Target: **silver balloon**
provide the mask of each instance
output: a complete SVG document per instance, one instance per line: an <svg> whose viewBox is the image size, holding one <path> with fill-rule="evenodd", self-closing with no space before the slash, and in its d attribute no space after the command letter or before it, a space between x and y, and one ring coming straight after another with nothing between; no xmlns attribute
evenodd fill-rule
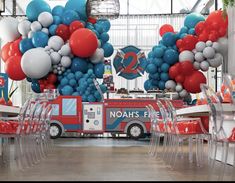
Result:
<svg viewBox="0 0 235 183"><path fill-rule="evenodd" d="M208 71L209 69L209 63L206 61L204 61L200 63L200 67L202 71Z"/></svg>
<svg viewBox="0 0 235 183"><path fill-rule="evenodd" d="M168 89L173 90L174 92L176 85L175 81L171 80L168 80L165 84L165 88Z"/></svg>
<svg viewBox="0 0 235 183"><path fill-rule="evenodd" d="M56 52L52 52L50 56L52 61L52 64L59 64L61 60L61 55Z"/></svg>
<svg viewBox="0 0 235 183"><path fill-rule="evenodd" d="M97 48L95 52L90 58L90 59L93 64L97 64L103 62L104 60L104 50L102 48L98 48L98 50Z"/></svg>
<svg viewBox="0 0 235 183"><path fill-rule="evenodd" d="M198 52L196 51L198 50L194 49L191 51L195 54Z"/></svg>
<svg viewBox="0 0 235 183"><path fill-rule="evenodd" d="M205 57L204 57L202 52L197 52L195 55L195 59L197 62L201 62L205 60Z"/></svg>
<svg viewBox="0 0 235 183"><path fill-rule="evenodd" d="M220 66L220 64L221 66L223 61L223 57L220 53L216 53L215 58L211 59L208 59L208 61L211 67L216 68Z"/></svg>
<svg viewBox="0 0 235 183"><path fill-rule="evenodd" d="M53 17L51 13L47 12L43 12L38 16L38 20L44 28L48 28L51 24L52 26L53 21Z"/></svg>
<svg viewBox="0 0 235 183"><path fill-rule="evenodd" d="M18 25L19 23L17 19L12 17L4 17L0 22L0 36L3 41L10 42L14 41L20 37L20 33L18 31Z"/></svg>
<svg viewBox="0 0 235 183"><path fill-rule="evenodd" d="M42 30L42 26L38 21L34 21L31 25L31 30L34 32L41 31Z"/></svg>
<svg viewBox="0 0 235 183"><path fill-rule="evenodd" d="M196 45L196 49L198 52L202 52L206 47L206 43L201 41L199 41Z"/></svg>
<svg viewBox="0 0 235 183"><path fill-rule="evenodd" d="M200 68L200 63L198 62L194 62L193 65L196 70L199 70Z"/></svg>
<svg viewBox="0 0 235 183"><path fill-rule="evenodd" d="M70 67L72 63L71 58L66 56L63 56L61 60L61 65L66 68Z"/></svg>
<svg viewBox="0 0 235 183"><path fill-rule="evenodd" d="M28 33L28 38L30 38L30 40L33 36L35 32L31 31Z"/></svg>
<svg viewBox="0 0 235 183"><path fill-rule="evenodd" d="M208 40L206 43L207 48L208 47L212 47L213 43L212 41Z"/></svg>
<svg viewBox="0 0 235 183"><path fill-rule="evenodd" d="M223 55L227 54L228 50L228 39L225 37L221 37L223 38L219 38L217 42L219 43L220 47L220 53L224 54Z"/></svg>
<svg viewBox="0 0 235 183"><path fill-rule="evenodd" d="M215 54L215 49L211 47L206 47L203 51L203 56L208 59L210 59L214 58Z"/></svg>
<svg viewBox="0 0 235 183"><path fill-rule="evenodd" d="M27 20L25 20L21 21L18 25L18 29L19 33L23 36L28 36L28 34L31 30L31 22Z"/></svg>
<svg viewBox="0 0 235 183"><path fill-rule="evenodd" d="M47 28L43 28L41 31L47 34L48 36L49 34L49 30Z"/></svg>
<svg viewBox="0 0 235 183"><path fill-rule="evenodd" d="M175 90L177 91L175 92L179 92L183 90L183 86L182 85L178 83L176 86Z"/></svg>
<svg viewBox="0 0 235 183"><path fill-rule="evenodd" d="M58 71L58 74L61 75L62 75L62 71Z"/></svg>
<svg viewBox="0 0 235 183"><path fill-rule="evenodd" d="M216 52L220 52L220 44L217 42L213 42L212 48L213 47L214 48Z"/></svg>
<svg viewBox="0 0 235 183"><path fill-rule="evenodd" d="M65 45L63 45L60 51L60 54L63 56L70 56L71 52L71 49L69 45L67 44Z"/></svg>
<svg viewBox="0 0 235 183"><path fill-rule="evenodd" d="M181 52L179 56L179 61L181 62L185 61L189 61L193 62L194 60L194 54L190 51L186 50L182 52Z"/></svg>
<svg viewBox="0 0 235 183"><path fill-rule="evenodd" d="M185 98L188 94L188 93L184 88L180 93L179 91L179 95L181 98Z"/></svg>
<svg viewBox="0 0 235 183"><path fill-rule="evenodd" d="M64 44L64 42L62 38L58 36L53 36L49 39L48 44L48 46L55 51L59 51L62 47Z"/></svg>
<svg viewBox="0 0 235 183"><path fill-rule="evenodd" d="M54 74L58 74L58 73L57 69L54 69L53 72Z"/></svg>

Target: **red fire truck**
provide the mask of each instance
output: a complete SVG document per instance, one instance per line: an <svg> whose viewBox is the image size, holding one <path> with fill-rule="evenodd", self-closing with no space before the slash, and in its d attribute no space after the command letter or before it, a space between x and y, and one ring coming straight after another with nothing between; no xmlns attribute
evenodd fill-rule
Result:
<svg viewBox="0 0 235 183"><path fill-rule="evenodd" d="M82 98L78 96L59 96L51 102L53 107L53 111L50 130L50 134L52 138L56 138L60 137L63 133L68 132L74 132L86 134L101 134L105 132L114 133L123 133L128 135L129 137L137 139L150 132L150 120L146 105L151 104L157 110L156 100L151 99L107 99L103 102L97 103L88 103L82 102ZM173 100L173 104L177 109L183 106L183 102L179 100Z"/></svg>

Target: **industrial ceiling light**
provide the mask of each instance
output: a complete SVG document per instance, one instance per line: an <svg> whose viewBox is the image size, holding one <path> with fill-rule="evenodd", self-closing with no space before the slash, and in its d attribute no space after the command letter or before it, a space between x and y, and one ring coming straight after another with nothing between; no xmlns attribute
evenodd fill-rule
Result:
<svg viewBox="0 0 235 183"><path fill-rule="evenodd" d="M90 16L96 18L116 19L119 17L120 11L120 5L119 0L87 0L87 12L88 16Z"/></svg>

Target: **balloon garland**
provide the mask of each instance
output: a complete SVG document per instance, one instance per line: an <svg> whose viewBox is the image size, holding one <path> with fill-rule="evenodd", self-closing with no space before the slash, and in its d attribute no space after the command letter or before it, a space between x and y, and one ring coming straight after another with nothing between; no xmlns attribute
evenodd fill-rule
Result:
<svg viewBox="0 0 235 183"><path fill-rule="evenodd" d="M110 57L114 51L113 47L109 42L109 32L111 25L108 19L96 19L92 17L87 17L86 10L86 0L68 0L65 6L56 6L52 9L44 0L32 0L28 5L26 9L26 18L20 22L15 18L11 17L3 18L0 22L1 29L0 32L1 38L8 43L2 47L1 57L5 64L5 71L9 76L10 79L18 81L27 78L27 82L31 82L31 87L34 92L39 93L46 89L59 89L60 95L67 95L82 96L83 102L96 102L102 99L94 84L93 79L99 78L103 79L104 69L104 61L106 57ZM102 92L106 93L106 86L100 85Z"/></svg>
<svg viewBox="0 0 235 183"><path fill-rule="evenodd" d="M153 89L168 90L178 92L179 98L190 99L190 93L200 93L200 83L206 83L206 78L202 72L208 71L209 67L216 68L222 64L223 59L223 55L227 50L227 39L226 37L228 25L228 17L223 18L223 12L219 10L211 13L206 19L201 14L193 13L187 15L184 21L184 25L179 32L175 32L174 29L170 24L166 24L161 27L159 32L162 37L158 45L154 46L148 55L148 60L147 71L149 74L149 79L145 81L144 86L146 91Z"/></svg>

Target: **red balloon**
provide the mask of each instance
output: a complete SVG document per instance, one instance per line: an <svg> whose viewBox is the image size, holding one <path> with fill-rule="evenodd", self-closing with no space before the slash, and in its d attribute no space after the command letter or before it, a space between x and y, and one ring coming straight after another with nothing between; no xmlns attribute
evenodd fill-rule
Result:
<svg viewBox="0 0 235 183"><path fill-rule="evenodd" d="M204 42L208 41L208 35L205 33L201 34L200 34L198 38L198 41L203 41Z"/></svg>
<svg viewBox="0 0 235 183"><path fill-rule="evenodd" d="M55 84L57 81L57 76L55 74L51 73L52 74L49 74L47 78L47 82L50 84Z"/></svg>
<svg viewBox="0 0 235 183"><path fill-rule="evenodd" d="M56 31L56 35L60 36L64 41L67 41L70 37L70 31L69 27L63 24L61 24L57 27Z"/></svg>
<svg viewBox="0 0 235 183"><path fill-rule="evenodd" d="M190 93L197 93L201 92L200 85L201 84L203 83L206 84L206 78L202 72L198 71L194 71L192 74L192 75L186 77L183 85L186 90Z"/></svg>
<svg viewBox="0 0 235 183"><path fill-rule="evenodd" d="M78 21L75 21L71 23L69 27L70 33L71 34L78 29L83 28L84 28L84 26L82 22Z"/></svg>
<svg viewBox="0 0 235 183"><path fill-rule="evenodd" d="M213 12L209 14L209 15L206 20L207 27L211 30L219 31L217 30L221 27L222 27L226 29L228 28L228 17L227 15L224 19L223 11L221 10L217 10Z"/></svg>
<svg viewBox="0 0 235 183"><path fill-rule="evenodd" d="M188 35L183 38L183 42L185 49L183 50L188 50L192 51L194 49L196 44L197 44L198 40L199 39L195 36L191 35Z"/></svg>
<svg viewBox="0 0 235 183"><path fill-rule="evenodd" d="M84 28L83 28L76 30L71 36L69 42L71 48L74 55L75 55L82 58L86 58L92 56L95 52L98 47L98 40L95 34L91 30Z"/></svg>
<svg viewBox="0 0 235 183"><path fill-rule="evenodd" d="M170 32L174 32L174 27L173 29L172 25L168 24L163 24L165 25L161 26L160 30L159 33L160 31L160 36L163 36L165 33Z"/></svg>
<svg viewBox="0 0 235 183"><path fill-rule="evenodd" d="M185 76L182 74L178 75L177 75L175 79L176 82L179 83L183 84L185 80Z"/></svg>
<svg viewBox="0 0 235 183"><path fill-rule="evenodd" d="M5 71L8 75L10 79L17 81L18 81L22 80L26 78L26 76L23 71L21 67L21 56L13 56L11 57L6 61L5 66Z"/></svg>
<svg viewBox="0 0 235 183"><path fill-rule="evenodd" d="M220 37L224 37L227 33L227 29L222 27L218 30L219 36Z"/></svg>
<svg viewBox="0 0 235 183"><path fill-rule="evenodd" d="M204 21L200 21L195 27L195 32L197 36L198 34L198 36L202 33L205 28L205 22Z"/></svg>
<svg viewBox="0 0 235 183"><path fill-rule="evenodd" d="M4 62L6 62L10 56L9 54L11 42L10 42L6 44L5 44L2 49L1 52L1 57Z"/></svg>
<svg viewBox="0 0 235 183"><path fill-rule="evenodd" d="M45 88L45 84L40 84L40 88L41 92L43 92Z"/></svg>
<svg viewBox="0 0 235 183"><path fill-rule="evenodd" d="M56 89L55 85L51 84L47 84L45 87L45 89Z"/></svg>
<svg viewBox="0 0 235 183"><path fill-rule="evenodd" d="M93 24L95 24L97 21L97 19L92 17L89 17L87 21Z"/></svg>
<svg viewBox="0 0 235 183"><path fill-rule="evenodd" d="M192 74L193 70L194 72L194 67L191 61L183 61L185 62L181 62L180 65L180 73L181 73L185 76L187 76L191 74Z"/></svg>
<svg viewBox="0 0 235 183"><path fill-rule="evenodd" d="M183 41L184 40L181 39L177 40L176 44L177 48L181 48L183 45Z"/></svg>
<svg viewBox="0 0 235 183"><path fill-rule="evenodd" d="M208 38L210 40L213 42L217 41L219 37L219 33L218 33L215 31L211 31Z"/></svg>
<svg viewBox="0 0 235 183"><path fill-rule="evenodd" d="M179 75L180 72L179 67L178 68L175 64L174 66L170 67L169 71L169 75L171 79L175 79L177 75Z"/></svg>

